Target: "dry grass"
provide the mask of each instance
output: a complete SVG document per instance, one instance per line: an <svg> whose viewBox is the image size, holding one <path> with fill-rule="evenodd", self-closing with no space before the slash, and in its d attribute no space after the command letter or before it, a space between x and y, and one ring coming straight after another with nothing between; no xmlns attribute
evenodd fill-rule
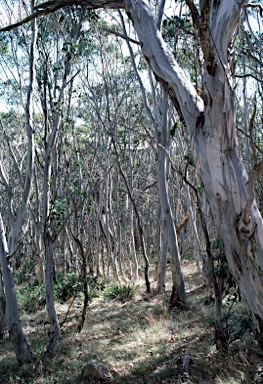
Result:
<svg viewBox="0 0 263 384"><path fill-rule="evenodd" d="M81 383L80 372L87 361L97 360L106 364L113 370L116 383L189 383L242 384L263 383L262 354L251 334L246 334L243 338L230 345L229 355L223 356L216 352L213 345L213 306L204 306L204 301L210 295L197 271L193 262L185 261L183 265L186 281L187 303L183 309L168 310L169 292L159 295L145 294L142 280L134 299L128 302L108 301L101 297L94 300L89 307L87 318L83 331L79 334L76 332L81 312L81 302L76 302L69 314L67 320L61 330L61 341L59 354L51 361L40 357L34 365L18 367L13 351L7 338L0 342L0 382L4 384L21 383L69 383ZM47 340L48 325L44 322L47 318L43 309L36 314L22 316L23 327L33 349L37 356L43 356ZM57 304L57 310L62 321L69 306Z"/></svg>

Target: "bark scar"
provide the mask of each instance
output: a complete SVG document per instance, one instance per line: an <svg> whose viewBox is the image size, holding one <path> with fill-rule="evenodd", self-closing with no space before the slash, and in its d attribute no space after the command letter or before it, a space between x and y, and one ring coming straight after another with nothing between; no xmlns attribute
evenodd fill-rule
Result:
<svg viewBox="0 0 263 384"><path fill-rule="evenodd" d="M238 230L241 236L246 237L244 238L250 239L252 236L254 232L256 227L256 223L254 219L251 217L249 217L249 219L248 223L243 223L242 214L238 221Z"/></svg>

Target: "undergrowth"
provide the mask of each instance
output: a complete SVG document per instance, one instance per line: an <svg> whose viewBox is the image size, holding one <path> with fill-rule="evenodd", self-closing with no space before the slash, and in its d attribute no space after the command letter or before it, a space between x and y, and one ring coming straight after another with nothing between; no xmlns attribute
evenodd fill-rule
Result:
<svg viewBox="0 0 263 384"><path fill-rule="evenodd" d="M133 298L136 292L136 288L134 285L130 284L125 284L113 283L105 290L104 294L104 298L108 300L114 300L125 301L129 300Z"/></svg>
<svg viewBox="0 0 263 384"><path fill-rule="evenodd" d="M17 286L17 297L19 306L22 311L30 312L34 312L44 307L46 300L45 284L38 281L38 279L34 279L32 280ZM71 273L66 274L58 273L56 275L56 279L54 283L54 297L58 302L63 303L67 302L70 298L82 297L83 289L83 282L78 275ZM99 282L97 277L88 277L86 282L89 288L89 296L90 300L93 298L98 296L101 293L99 292L104 290L104 285L100 282Z"/></svg>
<svg viewBox="0 0 263 384"><path fill-rule="evenodd" d="M137 384L173 383L214 384L258 384L263 382L262 352L257 345L251 332L247 331L229 345L228 355L221 354L216 351L213 341L213 324L214 310L213 305L206 305L210 293L204 285L202 278L196 271L194 263L187 261L183 265L187 295L186 305L180 309L169 309L170 285L167 292L158 295L145 293L144 280L140 281L136 287L128 284L109 284L102 295L100 290L88 307L86 322L81 333L77 333L83 302L82 296L77 296L69 310L71 301L64 302L60 299L55 303L59 319L66 319L61 329L60 348L58 354L52 359L45 358L44 352L47 344L49 328L44 308L28 313L23 310L21 320L24 331L37 357L36 363L18 367L12 346L7 337L0 341L0 384L52 384L95 384L96 380L83 382L80 375L85 364L89 361L99 361L107 365L113 372L114 383ZM70 280L71 284L65 285L62 278L59 290L64 301L76 280ZM42 297L42 293L38 293L39 285L34 283L31 302ZM241 320L244 310L240 303L237 312ZM29 285L24 293L30 293Z"/></svg>

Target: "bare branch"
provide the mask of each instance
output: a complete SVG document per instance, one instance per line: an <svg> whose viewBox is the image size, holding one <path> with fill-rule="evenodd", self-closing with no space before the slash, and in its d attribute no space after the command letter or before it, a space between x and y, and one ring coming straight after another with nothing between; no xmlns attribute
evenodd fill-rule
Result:
<svg viewBox="0 0 263 384"><path fill-rule="evenodd" d="M253 130L254 122L256 114L257 108L256 102L254 102L254 106L253 110L249 123L249 133L250 143L252 150L254 163L256 166L257 162L257 159L255 146L253 138Z"/></svg>
<svg viewBox="0 0 263 384"><path fill-rule="evenodd" d="M257 81L257 82L261 82L262 84L263 80L259 78L253 74L251 73L247 73L249 74L238 75L240 74L235 74L235 78L244 78L251 77Z"/></svg>
<svg viewBox="0 0 263 384"><path fill-rule="evenodd" d="M143 46L143 43L140 42L131 38L126 35L121 33L114 30L109 29L107 28L103 28L103 30L107 32L115 35L124 39L125 39L125 40L138 45L141 46Z"/></svg>
<svg viewBox="0 0 263 384"><path fill-rule="evenodd" d="M259 8L261 17L262 17L263 7L263 5L260 3L248 3L244 5L244 8Z"/></svg>
<svg viewBox="0 0 263 384"><path fill-rule="evenodd" d="M186 0L186 4L187 4L190 10L194 26L198 31L199 27L200 17L199 12L197 8L192 0Z"/></svg>
<svg viewBox="0 0 263 384"><path fill-rule="evenodd" d="M79 5L88 7L92 9L106 8L113 9L124 9L124 1L120 0L60 0L58 1L50 1L40 4L35 7L35 12L23 19L15 23L2 28L0 28L0 32L9 31L30 21L39 17L53 13L58 10L64 7L68 6Z"/></svg>
<svg viewBox="0 0 263 384"><path fill-rule="evenodd" d="M162 17L163 15L165 3L166 0L161 0L159 6L157 18L156 24L158 29L161 30Z"/></svg>

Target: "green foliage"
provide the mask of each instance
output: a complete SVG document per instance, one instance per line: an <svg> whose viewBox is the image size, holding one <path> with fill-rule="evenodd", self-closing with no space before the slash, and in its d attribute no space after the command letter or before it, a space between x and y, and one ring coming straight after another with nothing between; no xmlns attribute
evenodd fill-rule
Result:
<svg viewBox="0 0 263 384"><path fill-rule="evenodd" d="M61 224L62 226L64 213L67 206L67 202L66 198L62 196L58 196L56 201L52 202L51 203L51 211L50 216L51 220L55 220L60 227Z"/></svg>
<svg viewBox="0 0 263 384"><path fill-rule="evenodd" d="M113 283L105 290L104 294L104 298L108 300L116 300L124 302L133 298L136 292L136 287L133 285L129 284L125 284Z"/></svg>
<svg viewBox="0 0 263 384"><path fill-rule="evenodd" d="M28 284L18 286L17 291L17 298L20 309L24 310L24 311L32 313L44 306L46 301L45 294L45 285L43 284L39 284L38 280L36 278L34 281Z"/></svg>
<svg viewBox="0 0 263 384"><path fill-rule="evenodd" d="M26 261L25 259L21 268L18 273L16 273L14 277L16 285L21 285L26 282L30 281L30 280L34 274L35 270L35 261L31 259L27 259ZM36 280L35 279L33 285L35 285Z"/></svg>
<svg viewBox="0 0 263 384"><path fill-rule="evenodd" d="M72 297L77 295L80 291L81 289L82 283L79 278L79 276L74 273L65 274L61 273L57 273L56 276L56 280L54 286L54 295L55 299L61 301L61 302L65 302Z"/></svg>
<svg viewBox="0 0 263 384"><path fill-rule="evenodd" d="M33 312L39 309L44 306L46 302L45 285L39 283L38 279L34 279L34 280L26 284L22 283L23 284L18 285L17 292L17 297L19 305L21 309L27 312ZM56 280L54 283L54 298L62 303L72 298L77 296L82 293L83 289L83 281L81 281L80 276L73 273L64 274L60 272L56 274ZM87 282L89 289L89 296L90 300L96 297L98 297L101 291L104 290L104 285L98 281L98 277L88 277Z"/></svg>

